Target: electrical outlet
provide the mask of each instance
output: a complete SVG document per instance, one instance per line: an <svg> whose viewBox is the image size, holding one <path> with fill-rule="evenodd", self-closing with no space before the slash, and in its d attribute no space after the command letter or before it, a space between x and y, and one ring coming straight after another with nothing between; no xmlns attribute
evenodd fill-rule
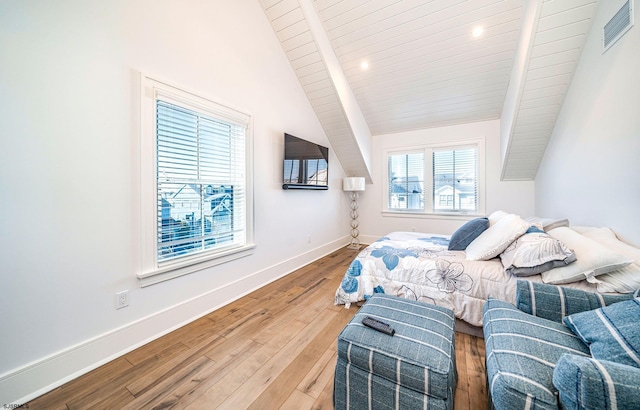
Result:
<svg viewBox="0 0 640 410"><path fill-rule="evenodd" d="M115 307L116 309L120 309L128 306L129 304L129 292L128 290L124 290L115 294Z"/></svg>
<svg viewBox="0 0 640 410"><path fill-rule="evenodd" d="M311 243L311 235L309 235L307 239L307 242L310 243Z"/></svg>

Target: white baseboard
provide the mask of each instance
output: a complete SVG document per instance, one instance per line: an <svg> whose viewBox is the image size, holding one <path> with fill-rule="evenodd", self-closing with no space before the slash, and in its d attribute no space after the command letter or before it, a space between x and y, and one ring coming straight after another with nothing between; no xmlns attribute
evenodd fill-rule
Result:
<svg viewBox="0 0 640 410"><path fill-rule="evenodd" d="M7 405L23 404L135 349L246 295L253 291L290 273L348 244L349 238L345 237L329 243L246 276L236 281L206 292L195 297L110 331L8 372L0 376L0 403Z"/></svg>

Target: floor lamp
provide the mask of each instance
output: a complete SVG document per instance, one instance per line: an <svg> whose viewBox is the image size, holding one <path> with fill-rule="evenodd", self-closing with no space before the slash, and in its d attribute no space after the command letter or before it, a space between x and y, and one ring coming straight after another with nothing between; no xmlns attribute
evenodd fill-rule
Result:
<svg viewBox="0 0 640 410"><path fill-rule="evenodd" d="M343 191L350 192L351 198L351 224L350 222L351 230L351 243L346 247L350 249L360 250L360 242L358 238L359 233L358 228L358 195L359 197L358 191L365 191L365 178L361 177L348 177L343 179Z"/></svg>

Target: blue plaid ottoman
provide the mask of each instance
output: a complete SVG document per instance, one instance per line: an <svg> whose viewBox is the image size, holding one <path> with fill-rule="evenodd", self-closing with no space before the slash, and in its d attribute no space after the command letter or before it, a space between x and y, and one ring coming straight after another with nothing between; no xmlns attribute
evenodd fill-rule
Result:
<svg viewBox="0 0 640 410"><path fill-rule="evenodd" d="M455 318L452 310L383 294L374 294L364 305L338 336L338 359L335 372L334 387L334 409L453 409L457 375L455 359ZM364 326L362 321L367 315L389 324L395 331L395 336L390 336Z"/></svg>

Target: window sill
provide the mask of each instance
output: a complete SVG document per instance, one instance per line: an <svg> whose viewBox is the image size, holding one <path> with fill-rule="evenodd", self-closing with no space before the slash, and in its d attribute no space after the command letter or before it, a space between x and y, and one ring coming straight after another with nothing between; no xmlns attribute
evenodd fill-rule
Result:
<svg viewBox="0 0 640 410"><path fill-rule="evenodd" d="M255 247L255 244L249 244L212 255L205 255L184 261L168 264L151 271L137 274L137 276L140 281L141 287L145 287L172 279L214 266L225 263L251 255Z"/></svg>
<svg viewBox="0 0 640 410"><path fill-rule="evenodd" d="M477 212L469 213L428 213L420 211L402 211L386 210L382 212L382 216L385 217L410 218L430 219L449 220L469 220L481 217L485 217L486 215Z"/></svg>

